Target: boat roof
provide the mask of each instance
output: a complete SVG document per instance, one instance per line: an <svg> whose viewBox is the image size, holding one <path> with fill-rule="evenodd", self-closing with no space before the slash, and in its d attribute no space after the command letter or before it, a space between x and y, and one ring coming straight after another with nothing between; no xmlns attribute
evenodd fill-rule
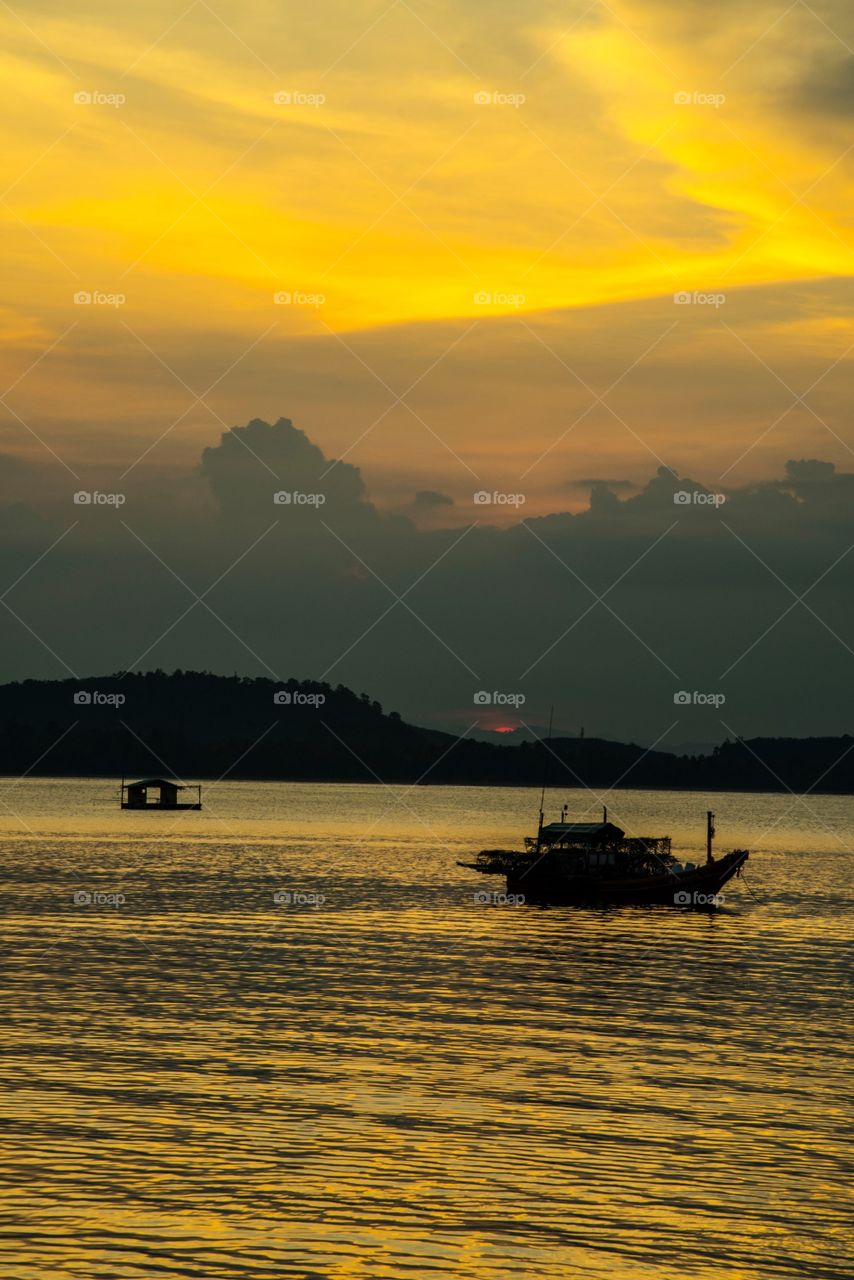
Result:
<svg viewBox="0 0 854 1280"><path fill-rule="evenodd" d="M577 822L571 823L553 822L546 825L542 828L543 832L555 834L592 835L609 830L619 830L614 825L608 822L603 823L604 822Z"/></svg>

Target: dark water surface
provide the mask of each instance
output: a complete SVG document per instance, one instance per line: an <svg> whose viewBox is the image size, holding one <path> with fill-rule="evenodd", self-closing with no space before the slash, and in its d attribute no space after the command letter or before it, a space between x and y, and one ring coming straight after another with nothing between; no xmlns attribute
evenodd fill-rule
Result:
<svg viewBox="0 0 854 1280"><path fill-rule="evenodd" d="M720 848L751 847L746 880L727 885L725 909L713 915L659 909L579 910L481 904L474 894L504 887L454 865L482 847L517 847L535 823L536 798L524 791L223 783L210 790L206 811L178 815L121 813L109 782L0 781L0 834L5 940L1 1275L19 1280L176 1280L180 1277L490 1280L848 1277L843 1227L851 1175L845 1164L845 1090L849 1079L846 994L854 799L622 792L610 796L611 818L634 833L673 833L678 853L701 858L705 808L717 809ZM574 817L599 816L596 800L561 790L550 807L569 801Z"/></svg>

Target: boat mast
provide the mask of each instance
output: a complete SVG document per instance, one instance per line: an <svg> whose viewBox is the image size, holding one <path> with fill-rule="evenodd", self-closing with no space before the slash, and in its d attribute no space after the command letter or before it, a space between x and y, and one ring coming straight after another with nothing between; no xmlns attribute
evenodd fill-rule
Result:
<svg viewBox="0 0 854 1280"><path fill-rule="evenodd" d="M544 801L549 769L549 759L553 720L553 703L550 709L547 743L547 751L544 764L543 778L539 811L537 842L537 852L540 852L540 845L544 814Z"/></svg>
<svg viewBox="0 0 854 1280"><path fill-rule="evenodd" d="M715 835L714 820L714 813L711 811L707 811L707 829L706 848L707 856L706 858L707 864L713 862L712 843Z"/></svg>

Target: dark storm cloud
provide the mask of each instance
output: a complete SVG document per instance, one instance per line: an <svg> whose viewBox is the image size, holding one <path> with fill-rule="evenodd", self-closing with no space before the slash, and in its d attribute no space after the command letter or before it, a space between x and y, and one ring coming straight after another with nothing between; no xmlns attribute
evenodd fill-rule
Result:
<svg viewBox="0 0 854 1280"><path fill-rule="evenodd" d="M0 518L17 531L2 541L2 590L13 584L0 619L6 678L74 672L83 674L135 667L193 667L328 679L366 690L411 719L464 728L479 717L473 694L481 689L524 693L524 719L539 723L553 701L564 719L596 732L651 742L673 724L676 740L718 740L729 726L746 733L842 732L851 727L850 688L854 647L854 478L819 459L790 460L781 477L718 494L665 466L633 495L622 499L609 484L593 485L589 507L493 527L486 507L473 523L420 531L411 520L378 510L357 467L332 461L286 418L273 425L256 420L205 451L196 484L209 486L214 501L183 507L173 479L168 517L162 495L141 485L121 509L91 505L67 510L61 520L7 504ZM678 690L726 694L724 710L673 703ZM324 494L323 504L275 503L279 491Z"/></svg>

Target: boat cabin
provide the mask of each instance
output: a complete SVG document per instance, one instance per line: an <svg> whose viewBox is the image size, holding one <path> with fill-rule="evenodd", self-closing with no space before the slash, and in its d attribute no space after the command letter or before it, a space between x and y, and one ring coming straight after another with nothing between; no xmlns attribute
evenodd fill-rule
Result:
<svg viewBox="0 0 854 1280"><path fill-rule="evenodd" d="M575 847L579 846L588 847L606 846L622 840L625 834L622 829L608 821L600 822L553 822L541 827L539 834L539 845L551 846Z"/></svg>
<svg viewBox="0 0 854 1280"><path fill-rule="evenodd" d="M132 783L121 782L121 808L137 810L201 810L201 785L189 786L173 779L155 778L148 778ZM179 797L179 793L196 791L197 795L195 800L184 800Z"/></svg>

